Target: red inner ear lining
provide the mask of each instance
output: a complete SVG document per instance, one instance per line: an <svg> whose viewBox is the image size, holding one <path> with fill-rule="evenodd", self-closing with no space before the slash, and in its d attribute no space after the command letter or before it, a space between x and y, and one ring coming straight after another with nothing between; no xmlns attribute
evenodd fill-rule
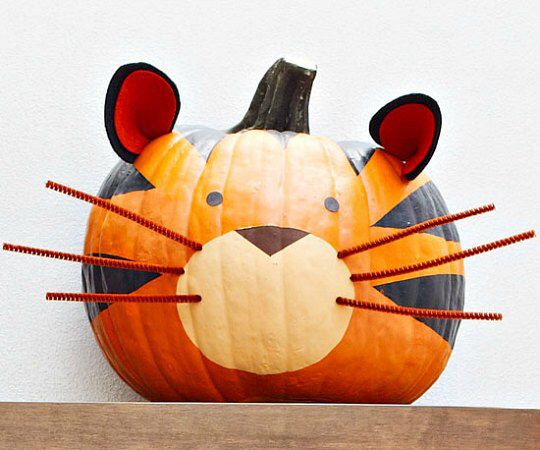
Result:
<svg viewBox="0 0 540 450"><path fill-rule="evenodd" d="M379 129L380 143L384 147L385 151L395 156L405 163L402 169L402 173L407 174L416 168L426 156L432 144L436 129L435 119L430 109L426 106L422 104L406 104L398 107L387 114L384 119Z"/></svg>
<svg viewBox="0 0 540 450"><path fill-rule="evenodd" d="M175 117L177 102L174 92L168 82L157 74L146 70L140 70L127 75L120 89L117 97L114 118L115 127L118 138L123 146L129 151L136 154L140 153L149 141L170 131Z"/></svg>

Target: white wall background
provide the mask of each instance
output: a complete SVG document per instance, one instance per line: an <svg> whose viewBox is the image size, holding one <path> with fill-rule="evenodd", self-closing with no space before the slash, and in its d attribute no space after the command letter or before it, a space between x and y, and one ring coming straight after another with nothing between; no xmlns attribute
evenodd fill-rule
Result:
<svg viewBox="0 0 540 450"><path fill-rule="evenodd" d="M313 1L103 1L2 0L0 7L0 115L0 240L78 252L82 250L88 206L42 188L48 177L93 193L118 159L109 146L103 126L102 112L105 93L111 75L119 65L143 60L158 66L177 82L183 102L179 123L202 123L217 127L229 127L241 118L260 77L271 63L282 55L301 55L317 62L319 70L311 102L311 132L332 137L368 139L367 121L380 106L397 96L418 90L437 98L443 112L443 128L438 150L428 170L443 193L452 212L494 201L499 210L486 216L461 222L459 226L465 248L538 226L540 142L539 121L539 5L537 1ZM79 265L0 252L0 401L113 401L140 400L111 370L96 345L81 304L45 303L45 290L80 291ZM463 322L450 364L436 384L417 404L519 407L540 407L540 357L539 244L537 240L467 260L466 309L504 312L503 323Z"/></svg>

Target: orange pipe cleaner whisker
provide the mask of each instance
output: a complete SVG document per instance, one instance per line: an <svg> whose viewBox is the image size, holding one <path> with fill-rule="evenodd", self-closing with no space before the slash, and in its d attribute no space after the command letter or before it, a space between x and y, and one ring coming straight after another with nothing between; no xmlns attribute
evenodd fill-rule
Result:
<svg viewBox="0 0 540 450"><path fill-rule="evenodd" d="M338 258L342 258L368 250L376 247L381 246L408 236L414 234L433 228L466 218L492 211L496 208L494 204L489 204L480 207L453 214L443 216L427 220L394 233L365 243L348 249L342 250L338 252Z"/></svg>
<svg viewBox="0 0 540 450"><path fill-rule="evenodd" d="M362 281L371 280L409 273L442 265L472 256L516 243L528 239L535 237L534 229L526 232L496 241L454 253L430 260L406 266L378 271L373 272L359 273L352 274L350 278L353 281Z"/></svg>
<svg viewBox="0 0 540 450"><path fill-rule="evenodd" d="M142 295L120 294L96 293L72 293L48 292L46 295L46 300L51 301L77 301L89 303L175 303L197 303L201 301L201 296L197 295Z"/></svg>
<svg viewBox="0 0 540 450"><path fill-rule="evenodd" d="M202 246L200 243L193 241L186 237L155 222L139 215L120 206L113 204L110 200L103 199L49 180L46 184L46 188L51 189L64 194L92 204L126 218L170 239L197 251L201 250Z"/></svg>
<svg viewBox="0 0 540 450"><path fill-rule="evenodd" d="M417 308L383 304L378 303L352 299L342 297L338 297L335 302L341 305L362 309L409 316L442 319L447 319L460 320L464 319L477 320L502 320L502 314L498 313L468 312L453 310Z"/></svg>
<svg viewBox="0 0 540 450"><path fill-rule="evenodd" d="M184 273L184 269L181 267L164 266L155 264L109 258L85 255L81 255L62 252L43 249L19 245L4 243L3 250L51 258L72 261L92 265L115 268L160 273L166 273L180 275Z"/></svg>

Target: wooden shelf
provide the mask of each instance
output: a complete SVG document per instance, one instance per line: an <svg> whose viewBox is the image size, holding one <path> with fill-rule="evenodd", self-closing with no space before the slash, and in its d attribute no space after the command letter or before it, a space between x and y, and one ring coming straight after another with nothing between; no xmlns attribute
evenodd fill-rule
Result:
<svg viewBox="0 0 540 450"><path fill-rule="evenodd" d="M81 404L63 403L0 403L0 448L7 448L171 448L335 448L502 448L537 448L540 443L540 410L519 410L513 409L343 405L288 404L182 404L120 403Z"/></svg>

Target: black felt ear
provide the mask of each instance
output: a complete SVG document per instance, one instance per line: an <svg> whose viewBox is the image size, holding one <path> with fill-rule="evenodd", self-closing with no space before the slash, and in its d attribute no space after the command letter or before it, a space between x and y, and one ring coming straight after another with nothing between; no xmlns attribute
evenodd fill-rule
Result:
<svg viewBox="0 0 540 450"><path fill-rule="evenodd" d="M108 87L105 104L105 125L108 137L116 153L124 160L132 163L148 143L152 140L171 131L178 115L180 108L180 101L177 87L168 76L156 68L146 63L136 63L121 66L113 76Z"/></svg>
<svg viewBox="0 0 540 450"><path fill-rule="evenodd" d="M427 165L434 153L440 134L442 119L439 107L435 100L425 94L410 94L398 98L387 104L374 115L370 122L369 128L371 136L378 144L382 146L384 151L398 158L403 162L402 175L410 180L416 178Z"/></svg>

